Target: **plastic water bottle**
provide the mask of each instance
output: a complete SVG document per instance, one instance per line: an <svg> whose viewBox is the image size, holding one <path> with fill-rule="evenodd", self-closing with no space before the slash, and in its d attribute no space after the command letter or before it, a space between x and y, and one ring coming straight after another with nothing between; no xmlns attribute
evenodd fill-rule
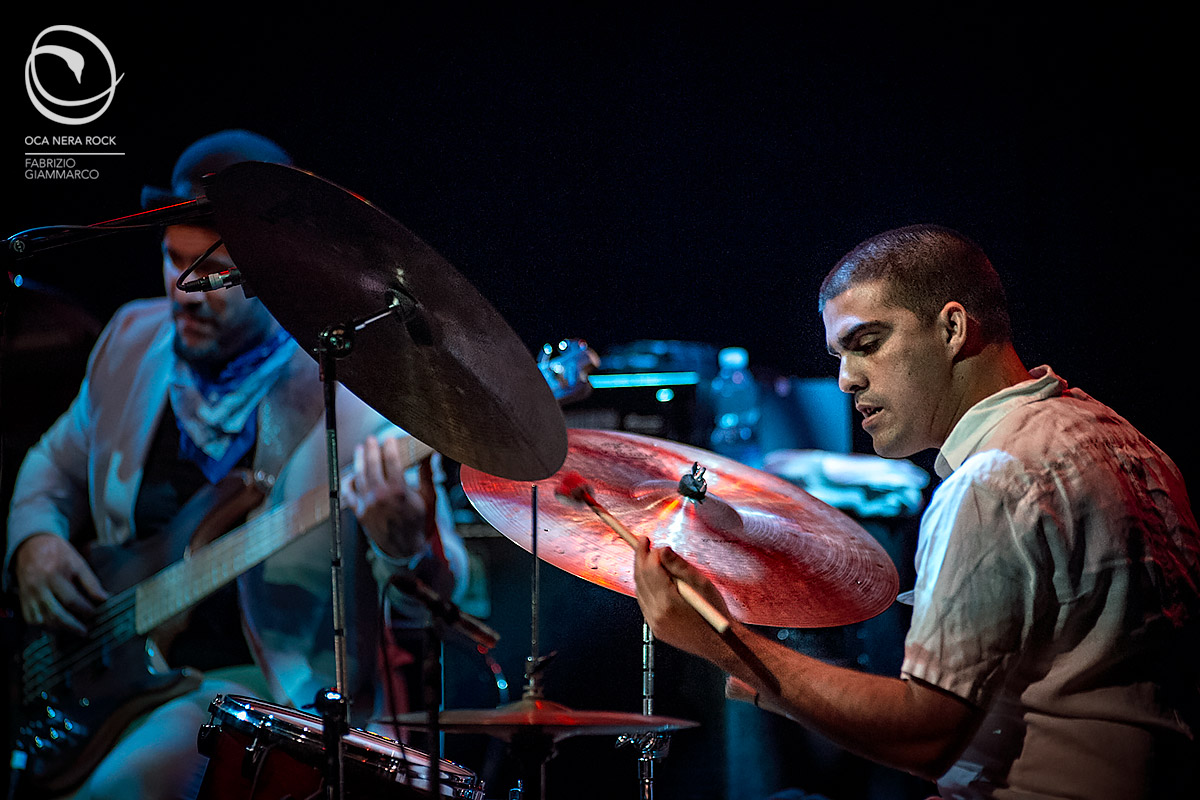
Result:
<svg viewBox="0 0 1200 800"><path fill-rule="evenodd" d="M758 434L760 415L759 390L748 367L748 352L742 347L727 347L718 352L719 371L710 384L715 419L710 441L712 450L756 469L762 465L762 454Z"/></svg>

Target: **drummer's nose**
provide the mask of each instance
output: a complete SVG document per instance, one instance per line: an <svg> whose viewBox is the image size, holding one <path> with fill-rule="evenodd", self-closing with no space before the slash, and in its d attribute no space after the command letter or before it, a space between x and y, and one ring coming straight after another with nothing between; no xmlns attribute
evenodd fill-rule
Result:
<svg viewBox="0 0 1200 800"><path fill-rule="evenodd" d="M867 381L864 373L857 359L852 354L842 354L839 359L838 384L840 390L846 393L853 394L867 387Z"/></svg>

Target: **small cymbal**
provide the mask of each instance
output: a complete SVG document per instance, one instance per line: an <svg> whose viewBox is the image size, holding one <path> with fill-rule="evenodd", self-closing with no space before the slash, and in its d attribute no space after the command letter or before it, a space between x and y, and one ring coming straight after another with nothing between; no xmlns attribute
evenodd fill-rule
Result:
<svg viewBox="0 0 1200 800"><path fill-rule="evenodd" d="M381 414L433 448L462 463L516 480L541 479L555 472L566 454L565 424L559 406L530 353L495 309L441 256L405 228L365 200L308 172L276 164L244 161L222 170L206 185L217 229L250 287L280 323L309 352L315 354L321 333L330 325L344 325L376 314L396 301L403 313L390 314L355 334L352 353L337 362L337 379Z"/></svg>
<svg viewBox="0 0 1200 800"><path fill-rule="evenodd" d="M538 482L538 557L592 583L634 596L633 553L590 509L556 495L561 476L574 471L588 481L598 502L632 532L649 537L655 546L669 546L712 580L722 592L733 616L747 623L783 627L821 627L856 623L882 612L895 600L899 582L896 568L881 545L855 521L784 480L707 451L679 443L617 431L569 429L566 463L554 477ZM464 466L461 483L474 506L489 523L526 550L532 550L530 484L511 481ZM691 472L694 462L704 468L707 493L702 501L687 498L678 491L681 477Z"/></svg>
<svg viewBox="0 0 1200 800"><path fill-rule="evenodd" d="M523 732L537 733L549 736L556 741L575 735L615 735L670 731L694 727L699 723L669 717L618 712L594 711L578 711L550 701L528 697L498 708L471 710L447 710L440 713L438 725L446 733L471 734L486 734L506 741ZM378 721L400 727L421 728L429 727L426 712L412 712Z"/></svg>

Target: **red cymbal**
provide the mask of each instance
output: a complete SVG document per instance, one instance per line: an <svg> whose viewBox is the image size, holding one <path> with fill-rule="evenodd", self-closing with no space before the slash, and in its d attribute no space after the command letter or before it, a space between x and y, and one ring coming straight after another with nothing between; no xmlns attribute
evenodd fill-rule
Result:
<svg viewBox="0 0 1200 800"><path fill-rule="evenodd" d="M438 726L446 733L480 733L507 740L524 731L543 733L556 741L573 735L615 735L670 731L698 726L698 723L669 717L605 711L577 711L560 704L542 699L526 698L495 709L463 710L449 710L440 712ZM428 727L428 715L424 712L411 712L381 721L401 727Z"/></svg>
<svg viewBox="0 0 1200 800"><path fill-rule="evenodd" d="M747 623L783 627L825 627L859 622L883 611L895 600L899 583L896 568L880 544L855 521L784 480L713 453L675 442L622 432L569 429L566 462L554 476L538 482L538 557L586 580L633 597L632 550L589 509L555 494L563 475L575 471L587 480L598 503L634 533L650 537L654 546L669 546L712 580L722 592L734 617ZM462 485L475 507L497 530L527 550L531 550L531 483L506 480L463 466ZM678 490L679 481L697 463L706 470L707 494L702 502L684 497Z"/></svg>

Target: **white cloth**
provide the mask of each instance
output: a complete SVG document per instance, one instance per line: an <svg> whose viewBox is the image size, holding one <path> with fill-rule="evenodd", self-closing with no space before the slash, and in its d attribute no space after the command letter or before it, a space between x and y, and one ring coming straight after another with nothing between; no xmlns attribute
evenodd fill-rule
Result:
<svg viewBox="0 0 1200 800"><path fill-rule="evenodd" d="M1184 765L1180 753L1195 752L1198 699L1197 627L1200 622L1200 540L1181 476L1169 458L1113 411L1062 381L1047 367L1038 367L1027 381L985 399L969 410L951 432L938 457L937 470L944 478L921 521L913 618L901 672L951 692L986 712L986 718L959 761L938 783L944 798L1132 798L1164 796L1154 784Z"/></svg>
<svg viewBox="0 0 1200 800"><path fill-rule="evenodd" d="M260 352L255 353L257 364L253 370L240 379L236 386L222 392L210 387L207 395L202 387L203 383L190 364L182 359L175 359L169 390L170 402L178 424L195 446L215 462L223 462L233 443L243 433L256 409L271 388L286 370L298 347L295 341L289 337L282 341L275 339L265 345L260 345ZM261 354L261 348L276 345L269 353Z"/></svg>

